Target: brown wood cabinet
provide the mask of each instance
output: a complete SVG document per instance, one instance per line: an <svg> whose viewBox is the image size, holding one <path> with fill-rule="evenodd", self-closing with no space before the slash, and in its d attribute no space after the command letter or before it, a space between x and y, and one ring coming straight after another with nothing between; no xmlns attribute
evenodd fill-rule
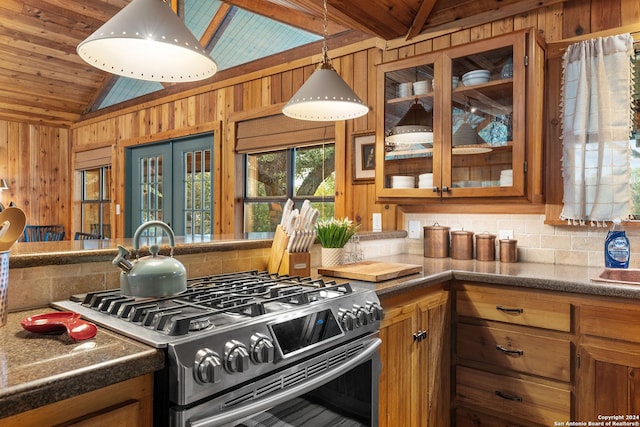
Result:
<svg viewBox="0 0 640 427"><path fill-rule="evenodd" d="M560 425L554 423L601 421L603 416L622 416L618 421L640 422L640 306L632 301L617 298L582 295L483 283L454 281L450 283L381 299L385 314L380 333L382 340L381 354L383 366L380 379L380 426L413 426L500 427Z"/></svg>
<svg viewBox="0 0 640 427"><path fill-rule="evenodd" d="M640 308L635 304L601 301L603 302L585 304L580 307L580 325L581 335L576 353L576 421L601 421L600 416L621 416L617 421L640 422Z"/></svg>
<svg viewBox="0 0 640 427"><path fill-rule="evenodd" d="M551 425L555 422L571 420L571 375L572 305L566 297L544 292L466 283L455 284L454 372L455 380L455 425L459 424L456 417L461 417L460 424L483 425Z"/></svg>
<svg viewBox="0 0 640 427"><path fill-rule="evenodd" d="M541 201L542 139L542 118L544 66L544 49L534 30L523 30L508 34L381 65L378 69L378 98L384 102L377 112L376 165L376 196L379 201L394 201L406 204L421 203L428 199L475 198L481 197L521 199L536 202ZM414 104L421 105L431 117L433 131L420 138L407 137L412 133L400 130L404 141L394 140L388 136L395 133L398 122ZM488 72L486 80L471 80L469 73Z"/></svg>
<svg viewBox="0 0 640 427"><path fill-rule="evenodd" d="M100 426L135 427L151 427L153 423L152 407L153 403L153 373L135 378L41 407L0 420L0 425L28 427L29 426L37 427L54 425L59 426L89 427Z"/></svg>
<svg viewBox="0 0 640 427"><path fill-rule="evenodd" d="M450 315L449 292L442 286L435 286L428 289L411 292L401 296L381 300L385 315L380 331L382 346L380 351L383 365L380 378L379 427L410 426L433 426L444 427L449 425L449 398L450 344L449 335Z"/></svg>

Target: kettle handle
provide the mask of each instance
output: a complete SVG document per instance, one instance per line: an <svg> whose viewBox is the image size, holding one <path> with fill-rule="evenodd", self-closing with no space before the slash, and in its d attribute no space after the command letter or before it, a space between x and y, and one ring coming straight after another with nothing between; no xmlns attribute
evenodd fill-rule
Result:
<svg viewBox="0 0 640 427"><path fill-rule="evenodd" d="M173 231L170 226L165 223L161 221L149 221L143 224L135 231L133 239L134 241L134 251L138 252L139 248L139 242L142 232L148 228L153 227L157 227L162 228L168 235L172 254L175 244L175 235Z"/></svg>

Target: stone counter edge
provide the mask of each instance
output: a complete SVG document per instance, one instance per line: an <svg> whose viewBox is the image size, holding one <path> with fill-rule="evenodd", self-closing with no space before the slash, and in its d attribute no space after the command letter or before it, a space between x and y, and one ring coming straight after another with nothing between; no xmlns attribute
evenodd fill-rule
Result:
<svg viewBox="0 0 640 427"><path fill-rule="evenodd" d="M27 248L28 243L19 243L15 246L18 250L10 254L10 268L21 268L52 265L62 265L95 262L111 262L118 252L117 246L121 245L132 251L133 246L132 239L119 239L111 241L106 240L96 241L69 241L40 243L40 245L50 244L51 250L29 252ZM213 252L219 252L270 248L272 244L272 238L250 240L246 239L226 239L201 242L179 242L184 238L177 237L174 252L175 256ZM368 241L385 239L404 238L408 235L405 230L385 232L368 232L358 233L360 241ZM169 254L169 245L161 245L159 254ZM149 256L148 247L142 247L138 256ZM110 245L106 247L92 248L93 245L98 246Z"/></svg>

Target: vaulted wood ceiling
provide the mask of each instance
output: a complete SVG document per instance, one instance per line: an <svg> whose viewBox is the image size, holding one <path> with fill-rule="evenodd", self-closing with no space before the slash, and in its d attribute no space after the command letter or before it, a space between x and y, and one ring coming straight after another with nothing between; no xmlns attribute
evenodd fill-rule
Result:
<svg viewBox="0 0 640 427"><path fill-rule="evenodd" d="M76 53L76 46L132 0L0 0L0 119L58 126L68 126L78 120L110 84L113 76L87 65ZM328 0L328 34L332 36L350 31L385 40L401 38L410 39L425 33L444 33L494 20L562 1L514 0ZM218 13L212 20L201 42L205 46L216 33L230 7L235 6L319 35L323 35L322 0L224 0ZM169 0L179 15L183 0Z"/></svg>

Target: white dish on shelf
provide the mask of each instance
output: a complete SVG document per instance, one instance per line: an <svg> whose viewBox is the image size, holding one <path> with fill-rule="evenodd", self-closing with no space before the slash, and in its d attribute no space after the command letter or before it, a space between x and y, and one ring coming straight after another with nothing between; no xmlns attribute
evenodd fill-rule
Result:
<svg viewBox="0 0 640 427"><path fill-rule="evenodd" d="M403 97L408 97L412 95L412 82L407 82L405 83L401 83L398 87L398 96L402 98Z"/></svg>
<svg viewBox="0 0 640 427"><path fill-rule="evenodd" d="M430 81L425 80L423 81L417 81L413 83L413 91L414 95L420 95L425 94L430 91L431 91L430 85Z"/></svg>
<svg viewBox="0 0 640 427"><path fill-rule="evenodd" d="M415 177L411 176L399 175L397 176L391 176L391 188L415 188Z"/></svg>
<svg viewBox="0 0 640 427"><path fill-rule="evenodd" d="M475 70L465 73L462 77L462 82L464 86L471 86L488 82L490 79L490 70Z"/></svg>

